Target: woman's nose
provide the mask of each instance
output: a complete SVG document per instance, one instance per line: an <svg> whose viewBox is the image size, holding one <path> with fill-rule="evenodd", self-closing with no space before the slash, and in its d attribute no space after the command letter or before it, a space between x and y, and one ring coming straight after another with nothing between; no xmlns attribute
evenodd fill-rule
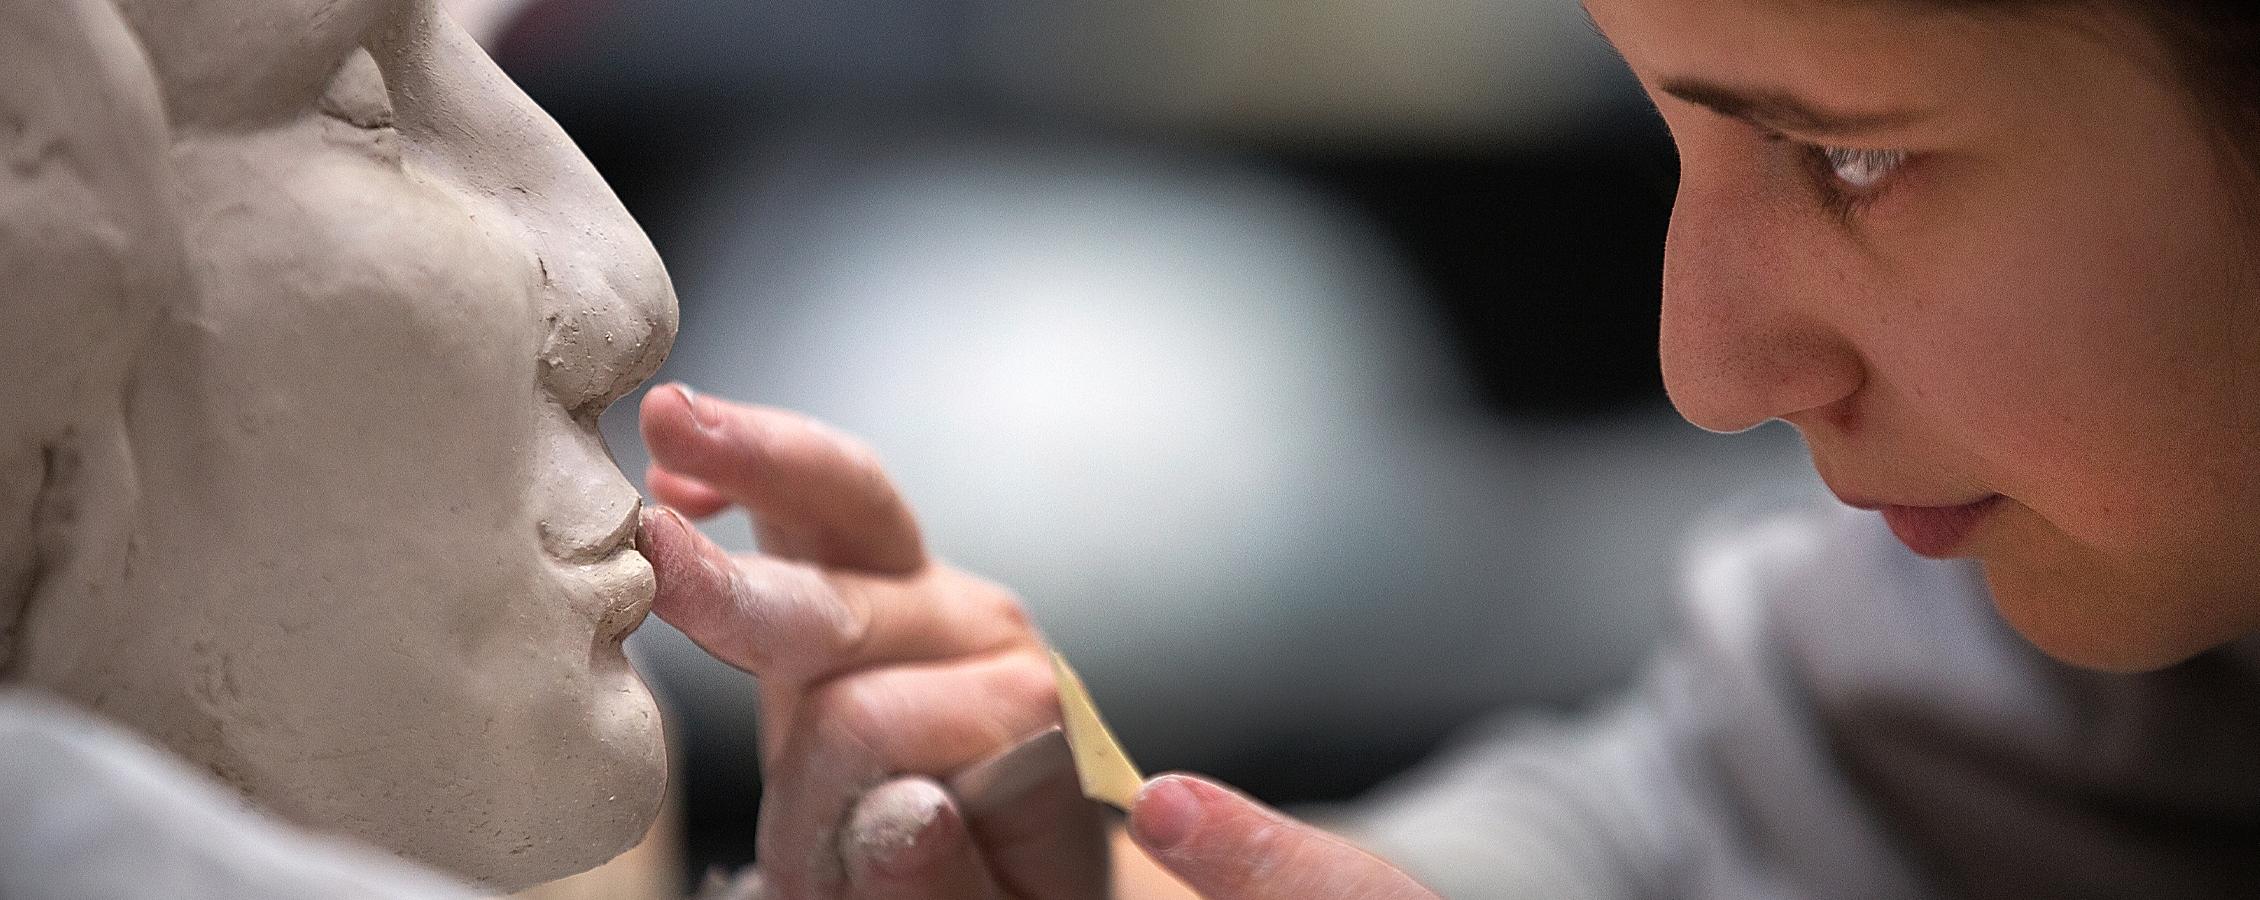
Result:
<svg viewBox="0 0 2260 900"><path fill-rule="evenodd" d="M1830 281L1819 266L1798 257L1803 228L1736 199L1733 190L1707 189L1682 183L1667 240L1660 351L1667 392L1684 419L1715 433L1745 430L1775 418L1793 419L1843 403L1858 391L1866 375L1856 349L1829 323Z"/></svg>

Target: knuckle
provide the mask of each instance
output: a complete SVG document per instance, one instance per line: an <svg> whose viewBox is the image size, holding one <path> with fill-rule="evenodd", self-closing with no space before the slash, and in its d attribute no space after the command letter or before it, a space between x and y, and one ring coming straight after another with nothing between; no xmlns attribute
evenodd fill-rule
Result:
<svg viewBox="0 0 2260 900"><path fill-rule="evenodd" d="M742 466L748 475L767 471L776 458L779 428L760 408L746 409L732 409L725 420L733 426L726 434L730 437L729 446L738 465Z"/></svg>
<svg viewBox="0 0 2260 900"><path fill-rule="evenodd" d="M863 477L877 477L883 480L885 471L880 455L867 443L859 437L814 418L794 413L794 422L806 441L804 445L809 452L821 456L830 464Z"/></svg>
<svg viewBox="0 0 2260 900"><path fill-rule="evenodd" d="M866 678L844 678L825 682L812 688L808 696L809 707L825 724L826 729L839 738L861 744L867 744L888 733L900 716L900 696L881 682Z"/></svg>
<svg viewBox="0 0 2260 900"><path fill-rule="evenodd" d="M1011 590L991 581L976 576L966 575L963 590L966 604L979 621L990 623L1014 635L1031 635L1033 631L1033 620L1019 596Z"/></svg>
<svg viewBox="0 0 2260 900"><path fill-rule="evenodd" d="M847 647L854 644L856 628L842 596L820 568L801 562L769 558L743 581L740 593L746 605L746 630L773 649L774 654L797 675L818 675Z"/></svg>
<svg viewBox="0 0 2260 900"><path fill-rule="evenodd" d="M855 494L861 498L867 506L876 511L890 510L898 503L898 494L882 459L877 452L858 440L851 438L842 438L842 444L838 449L844 471L855 488Z"/></svg>
<svg viewBox="0 0 2260 900"><path fill-rule="evenodd" d="M872 627L870 602L865 593L853 585L819 575L816 579L815 614L823 617L823 625L817 633L819 640L812 642L817 664L821 669L843 664L859 657L871 641Z"/></svg>
<svg viewBox="0 0 2260 900"><path fill-rule="evenodd" d="M832 438L834 451L844 466L863 477L882 482L886 481L886 470L883 459L876 450L862 440L844 433L827 429Z"/></svg>
<svg viewBox="0 0 2260 900"><path fill-rule="evenodd" d="M998 682L993 688L1016 709L1049 709L1057 703L1057 685L1049 662L1032 654L1016 654L1010 663L1000 669L997 676Z"/></svg>
<svg viewBox="0 0 2260 900"><path fill-rule="evenodd" d="M1258 889L1272 885L1287 872L1289 860L1285 858L1291 851L1291 834L1276 823L1259 823L1246 831L1228 856L1215 860L1222 865L1217 877L1231 895L1259 893Z"/></svg>

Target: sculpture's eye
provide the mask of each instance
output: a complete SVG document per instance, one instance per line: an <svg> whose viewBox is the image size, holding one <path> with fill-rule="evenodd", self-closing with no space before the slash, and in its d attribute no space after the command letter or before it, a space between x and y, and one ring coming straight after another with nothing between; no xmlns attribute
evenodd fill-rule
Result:
<svg viewBox="0 0 2260 900"><path fill-rule="evenodd" d="M321 113L361 129L391 129L394 124L394 111L390 95L381 70L367 48L356 48L340 67L318 104Z"/></svg>
<svg viewBox="0 0 2260 900"><path fill-rule="evenodd" d="M397 169L402 165L400 138L394 127L395 117L391 97L382 72L366 48L357 48L344 61L318 103L319 112L325 117L324 138L331 143L363 152L380 165Z"/></svg>

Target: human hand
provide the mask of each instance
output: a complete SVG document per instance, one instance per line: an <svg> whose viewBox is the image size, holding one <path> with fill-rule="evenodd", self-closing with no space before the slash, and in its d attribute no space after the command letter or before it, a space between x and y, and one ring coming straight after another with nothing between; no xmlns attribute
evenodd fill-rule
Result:
<svg viewBox="0 0 2260 900"><path fill-rule="evenodd" d="M760 678L766 784L757 847L768 898L1102 897L1108 882L1107 850L1097 809L1080 796L1069 768L1000 809L968 811L940 780L1059 719L1056 692L1045 647L1017 600L1008 591L928 557L912 514L870 451L852 439L793 412L735 404L668 385L650 392L642 406L642 431L655 461L646 482L667 509L646 512L642 537L659 582L653 610L719 659ZM732 557L675 514L702 519L735 504L749 510L763 553Z"/></svg>
<svg viewBox="0 0 2260 900"><path fill-rule="evenodd" d="M1148 780L1130 813L1128 835L1147 857L1208 900L1436 900L1436 895L1388 863L1326 832L1289 818L1234 791L1197 777L1171 774Z"/></svg>

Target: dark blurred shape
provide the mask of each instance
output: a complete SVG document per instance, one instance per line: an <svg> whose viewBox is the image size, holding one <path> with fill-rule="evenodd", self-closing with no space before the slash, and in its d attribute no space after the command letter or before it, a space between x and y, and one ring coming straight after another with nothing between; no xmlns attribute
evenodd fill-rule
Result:
<svg viewBox="0 0 2260 900"><path fill-rule="evenodd" d="M1575 417L1657 401L1661 382L1655 349L1663 241L1676 174L1667 136L1652 118L1632 111L1534 145L1499 146L1484 153L1441 155L1367 153L1334 155L1282 154L1282 166L1360 208L1393 240L1428 293L1485 405L1500 414Z"/></svg>

